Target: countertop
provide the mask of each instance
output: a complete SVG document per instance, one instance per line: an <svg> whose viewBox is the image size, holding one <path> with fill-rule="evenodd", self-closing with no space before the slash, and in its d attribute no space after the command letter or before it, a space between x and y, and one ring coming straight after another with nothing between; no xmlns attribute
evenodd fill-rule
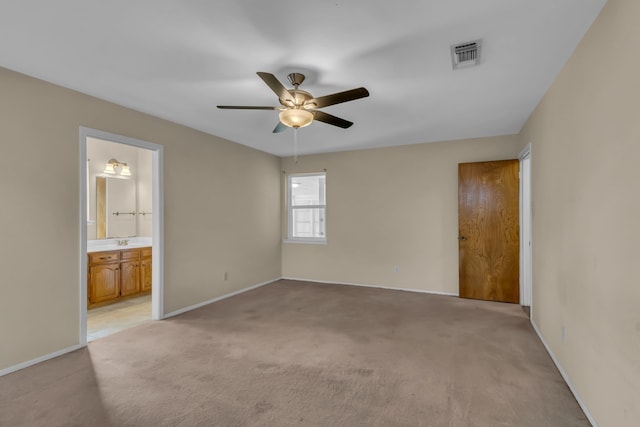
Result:
<svg viewBox="0 0 640 427"><path fill-rule="evenodd" d="M133 249L152 246L151 238L129 238L127 239L116 239L94 240L89 240L87 243L87 253L108 251ZM118 240L128 240L128 244L124 245L118 245Z"/></svg>

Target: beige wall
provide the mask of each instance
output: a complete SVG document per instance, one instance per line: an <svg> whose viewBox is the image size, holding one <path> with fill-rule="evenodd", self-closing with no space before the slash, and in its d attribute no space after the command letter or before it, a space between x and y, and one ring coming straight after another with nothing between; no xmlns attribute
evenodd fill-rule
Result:
<svg viewBox="0 0 640 427"><path fill-rule="evenodd" d="M164 145L165 187L165 312L170 312L232 291L280 277L280 161L276 157L168 122L0 68L0 142L3 164L0 168L0 269L3 273L0 282L0 370L78 344L79 316L79 125ZM229 281L224 281L224 271L229 272Z"/></svg>
<svg viewBox="0 0 640 427"><path fill-rule="evenodd" d="M440 143L434 143L387 148L313 155L299 157L297 165L292 158L282 159L282 168L286 173L327 171L327 245L319 245L284 243L282 247L283 276L287 277L402 288L458 294L457 187L457 163L517 158L520 148L515 135ZM286 215L283 215L282 236L286 238ZM399 267L399 273L394 272L394 266Z"/></svg>
<svg viewBox="0 0 640 427"><path fill-rule="evenodd" d="M640 59L638 55L640 4L637 0L610 0L522 131L521 142L532 142L533 202L533 319L597 422L602 426L630 426L640 424L640 283L637 271L640 236L640 166ZM566 327L566 343L562 342L562 326Z"/></svg>

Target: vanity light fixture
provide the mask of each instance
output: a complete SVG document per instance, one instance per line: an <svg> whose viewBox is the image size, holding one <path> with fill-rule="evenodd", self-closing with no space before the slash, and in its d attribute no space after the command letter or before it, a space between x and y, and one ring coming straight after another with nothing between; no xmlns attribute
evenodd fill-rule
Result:
<svg viewBox="0 0 640 427"><path fill-rule="evenodd" d="M119 174L123 176L131 176L131 172L129 166L125 163L120 162L113 158L108 161L104 170L104 173L109 174L114 174L118 173L116 168L120 168Z"/></svg>
<svg viewBox="0 0 640 427"><path fill-rule="evenodd" d="M104 173L111 174L116 174L114 164L108 162L104 170Z"/></svg>

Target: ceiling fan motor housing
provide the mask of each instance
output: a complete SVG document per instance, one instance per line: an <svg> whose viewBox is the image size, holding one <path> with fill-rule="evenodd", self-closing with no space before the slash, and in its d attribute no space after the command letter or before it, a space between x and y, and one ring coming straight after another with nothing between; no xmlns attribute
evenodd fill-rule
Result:
<svg viewBox="0 0 640 427"><path fill-rule="evenodd" d="M297 90L298 85L302 84L305 79L305 75L301 73L297 73L293 72L295 73L289 73L287 77L291 84L295 86Z"/></svg>
<svg viewBox="0 0 640 427"><path fill-rule="evenodd" d="M284 106L291 108L314 108L316 104L308 103L314 97L308 92L301 90L295 89L287 91L292 95L292 99L279 99L280 103Z"/></svg>

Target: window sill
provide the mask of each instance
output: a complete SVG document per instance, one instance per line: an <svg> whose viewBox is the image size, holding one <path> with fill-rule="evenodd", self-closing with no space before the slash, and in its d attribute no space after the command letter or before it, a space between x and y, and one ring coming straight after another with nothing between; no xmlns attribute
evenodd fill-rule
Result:
<svg viewBox="0 0 640 427"><path fill-rule="evenodd" d="M314 240L306 239L283 239L283 243L303 244L307 244L326 245L328 240L324 239L312 239Z"/></svg>

